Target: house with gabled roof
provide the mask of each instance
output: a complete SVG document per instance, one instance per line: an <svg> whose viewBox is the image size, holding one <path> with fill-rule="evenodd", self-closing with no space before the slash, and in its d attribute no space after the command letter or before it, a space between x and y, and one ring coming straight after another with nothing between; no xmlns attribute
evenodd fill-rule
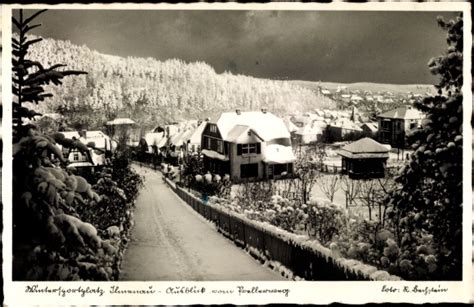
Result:
<svg viewBox="0 0 474 307"><path fill-rule="evenodd" d="M314 121L309 123L303 127L298 129L294 134L294 139L297 144L308 144L320 141L323 141L325 131L327 124L323 121Z"/></svg>
<svg viewBox="0 0 474 307"><path fill-rule="evenodd" d="M383 178L385 175L386 164L389 157L390 146L381 144L370 138L366 137L342 147L338 152L336 153L342 157L342 173L346 174L353 179Z"/></svg>
<svg viewBox="0 0 474 307"><path fill-rule="evenodd" d="M282 119L264 110L260 111L244 112L239 111L222 113L217 119L210 119L203 131L201 148L204 159L204 166L208 171L222 175L229 174L233 182L237 182L250 179L254 180L280 178L293 173L293 164L295 157L292 151L290 133Z"/></svg>
<svg viewBox="0 0 474 307"><path fill-rule="evenodd" d="M404 106L378 115L378 126L379 140L384 143L388 143L394 147L401 148L405 147L405 137L408 132L420 127L423 119L424 119L424 114L412 106Z"/></svg>
<svg viewBox="0 0 474 307"><path fill-rule="evenodd" d="M342 119L335 120L329 123L326 130L326 136L329 141L341 141L352 138L356 138L362 134L363 130L355 122L350 119L344 118L340 118Z"/></svg>

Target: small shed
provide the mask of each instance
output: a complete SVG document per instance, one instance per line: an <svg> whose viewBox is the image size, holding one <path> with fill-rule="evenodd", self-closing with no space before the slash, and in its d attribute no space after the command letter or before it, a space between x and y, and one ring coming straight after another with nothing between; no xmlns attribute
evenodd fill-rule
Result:
<svg viewBox="0 0 474 307"><path fill-rule="evenodd" d="M342 172L348 174L349 178L358 179L383 178L385 174L386 163L389 157L389 152L390 148L388 146L381 144L370 138L363 138L341 148L337 153L342 157Z"/></svg>

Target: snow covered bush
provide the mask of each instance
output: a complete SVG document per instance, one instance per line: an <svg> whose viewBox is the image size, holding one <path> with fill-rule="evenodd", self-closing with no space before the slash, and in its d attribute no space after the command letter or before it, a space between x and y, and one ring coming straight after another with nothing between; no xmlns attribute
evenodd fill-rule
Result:
<svg viewBox="0 0 474 307"><path fill-rule="evenodd" d="M308 222L307 229L310 236L314 237L324 245L326 245L331 242L334 238L339 236L347 222L347 217L341 208L331 203L331 202L319 199L311 199L308 205Z"/></svg>

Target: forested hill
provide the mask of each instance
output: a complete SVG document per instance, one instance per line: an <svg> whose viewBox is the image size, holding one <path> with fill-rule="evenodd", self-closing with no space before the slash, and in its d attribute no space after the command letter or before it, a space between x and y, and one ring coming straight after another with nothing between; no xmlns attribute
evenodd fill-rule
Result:
<svg viewBox="0 0 474 307"><path fill-rule="evenodd" d="M221 112L239 108L243 110L255 110L266 108L277 113L304 111L318 107L336 107L331 100L317 95L314 91L286 81L277 81L227 73L217 74L212 67L202 62L187 63L176 59L161 61L151 58L120 57L101 54L84 46L77 46L68 41L46 39L32 46L30 57L45 65L68 64L67 69L84 70L88 75L68 77L62 86L51 88L54 97L38 107L40 112L58 112L65 115L73 126L83 125L84 128L94 128L102 126L105 120L118 116L130 118L148 127L166 122L191 118L205 118Z"/></svg>

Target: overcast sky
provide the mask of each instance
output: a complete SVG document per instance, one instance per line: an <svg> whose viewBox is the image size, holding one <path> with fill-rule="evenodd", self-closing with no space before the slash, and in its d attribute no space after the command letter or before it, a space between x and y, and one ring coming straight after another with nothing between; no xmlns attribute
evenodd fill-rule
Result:
<svg viewBox="0 0 474 307"><path fill-rule="evenodd" d="M427 70L427 61L446 49L445 34L437 25L436 16L455 17L454 13L428 12L351 12L267 11L144 11L90 10L50 10L39 17L42 27L35 29L34 33L46 37L67 40L80 45L84 44L91 48L103 53L122 56L152 57L161 60L177 58L190 62L203 61L213 66L218 73L228 70L237 73L263 78L344 82L415 83L432 83L437 80Z"/></svg>

